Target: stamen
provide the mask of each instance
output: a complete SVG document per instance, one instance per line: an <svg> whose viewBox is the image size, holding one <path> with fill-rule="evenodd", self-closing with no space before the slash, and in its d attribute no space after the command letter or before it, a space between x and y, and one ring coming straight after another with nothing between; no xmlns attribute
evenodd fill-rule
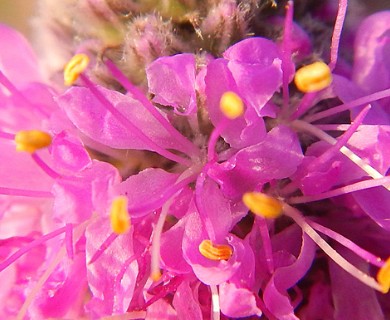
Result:
<svg viewBox="0 0 390 320"><path fill-rule="evenodd" d="M289 83L290 75L288 65L291 61L291 50L292 42L291 35L293 19L293 14L294 5L293 1L288 1L286 7L286 13L284 23L284 28L282 44L282 50L283 48L282 57L282 61L283 83L283 112L286 112L288 107L289 101Z"/></svg>
<svg viewBox="0 0 390 320"><path fill-rule="evenodd" d="M110 213L110 218L112 230L117 234L122 234L128 231L130 227L130 218L129 213L127 207L127 197L123 196L118 196L113 200Z"/></svg>
<svg viewBox="0 0 390 320"><path fill-rule="evenodd" d="M331 71L327 64L319 61L303 67L298 70L295 75L294 81L298 89L303 92L306 93L319 91L327 87L331 84L332 80L332 76Z"/></svg>
<svg viewBox="0 0 390 320"><path fill-rule="evenodd" d="M337 62L338 57L338 53L341 35L342 30L346 14L348 2L348 0L339 0L339 4L338 9L336 20L332 36L331 44L330 61L329 66L332 71L335 67Z"/></svg>
<svg viewBox="0 0 390 320"><path fill-rule="evenodd" d="M390 176L386 176L386 177L369 180L365 180L342 187L325 192L320 194L301 196L292 197L288 199L288 203L293 204L307 203L335 197L346 194L354 192L361 190L364 190L380 186L385 186L390 185Z"/></svg>
<svg viewBox="0 0 390 320"><path fill-rule="evenodd" d="M168 213L168 211L172 202L173 198L170 198L163 206L152 236L151 259L151 273L150 277L153 281L157 281L161 278L160 263L160 259L161 259L160 255L161 237L163 229L164 224Z"/></svg>
<svg viewBox="0 0 390 320"><path fill-rule="evenodd" d="M337 264L343 269L351 275L363 283L372 288L382 293L384 290L383 286L380 284L373 278L363 272L350 263L335 250L313 229L306 221L304 216L296 209L284 203L283 208L284 213L295 221L301 228L322 250Z"/></svg>
<svg viewBox="0 0 390 320"><path fill-rule="evenodd" d="M47 133L39 130L23 130L18 132L15 136L16 150L19 151L23 151L33 153L37 150L47 147L51 144L52 140L51 136Z"/></svg>
<svg viewBox="0 0 390 320"><path fill-rule="evenodd" d="M215 150L216 145L219 138L221 134L229 124L229 121L235 119L240 116L244 115L244 104L242 100L236 93L228 91L224 93L221 97L220 102L220 108L225 117L221 119L212 132L209 138L207 155L209 163L217 160L217 154Z"/></svg>
<svg viewBox="0 0 390 320"><path fill-rule="evenodd" d="M243 115L244 111L244 104L242 100L236 93L232 92L228 91L230 92L225 92L222 96L220 100L220 108L223 113L227 118L231 119L235 119L238 117Z"/></svg>
<svg viewBox="0 0 390 320"><path fill-rule="evenodd" d="M345 146L340 147L340 152L342 153L358 166L371 177L374 179L380 179L385 177L383 175L348 148ZM317 128L313 125L304 121L299 120L295 120L292 124L293 127L297 129L302 131L306 131L312 134L320 139L329 143L333 145L337 143L337 139L334 138L323 131ZM390 190L390 187L384 186L389 190Z"/></svg>
<svg viewBox="0 0 390 320"><path fill-rule="evenodd" d="M57 179L62 176L61 175L49 167L41 158L38 154L34 153L30 155L35 162L46 174L54 179Z"/></svg>
<svg viewBox="0 0 390 320"><path fill-rule="evenodd" d="M43 274L38 280L32 289L27 296L16 318L18 320L23 320L25 317L31 304L36 297L38 293L42 288L44 284L53 272L58 265L62 261L66 254L66 249L62 246ZM93 217L79 225L75 229L75 241L77 242L84 233L86 228L92 221L95 218Z"/></svg>
<svg viewBox="0 0 390 320"><path fill-rule="evenodd" d="M202 255L208 259L216 261L227 260L232 256L233 252L232 248L228 245L222 245L214 244L209 240L203 240L199 246L199 250Z"/></svg>
<svg viewBox="0 0 390 320"><path fill-rule="evenodd" d="M216 285L210 285L211 294L212 306L212 320L220 320L220 303L218 289Z"/></svg>
<svg viewBox="0 0 390 320"><path fill-rule="evenodd" d="M390 288L390 258L388 258L385 263L380 269L377 275L377 280L382 287L382 291L384 294L388 293L388 292Z"/></svg>
<svg viewBox="0 0 390 320"><path fill-rule="evenodd" d="M0 83L14 96L20 101L17 101L31 108L31 110L36 110L42 113L45 117L49 117L49 115L47 111L42 108L39 104L33 103L20 91L16 88L10 80L0 71Z"/></svg>
<svg viewBox="0 0 390 320"><path fill-rule="evenodd" d="M66 251L68 255L68 257L72 260L74 259L73 240L73 224L69 223L65 225L65 241Z"/></svg>
<svg viewBox="0 0 390 320"><path fill-rule="evenodd" d="M10 265L25 254L27 253L34 248L49 240L54 238L63 233L66 232L66 227L62 227L47 234L35 240L24 246L13 254L0 264L0 272L7 268Z"/></svg>
<svg viewBox="0 0 390 320"><path fill-rule="evenodd" d="M94 254L88 263L88 265L94 263L104 252L114 241L118 236L119 235L115 233L111 233L106 240L105 240Z"/></svg>
<svg viewBox="0 0 390 320"><path fill-rule="evenodd" d="M307 223L311 226L316 230L322 233L336 241L356 254L365 260L374 265L380 267L384 266L384 261L379 257L378 257L364 249L359 246L347 238L336 232L311 220L307 219Z"/></svg>
<svg viewBox="0 0 390 320"><path fill-rule="evenodd" d="M263 193L257 192L249 192L244 194L242 199L244 203L253 213L262 217L267 218L273 219L279 217L282 213L282 205L280 201L274 198Z"/></svg>
<svg viewBox="0 0 390 320"><path fill-rule="evenodd" d="M39 198L52 198L53 196L52 192L47 191L33 190L19 189L3 187L0 187L0 194L14 196L30 197Z"/></svg>
<svg viewBox="0 0 390 320"><path fill-rule="evenodd" d="M390 88L385 90L379 91L369 95L348 102L337 106L330 109L319 112L308 116L303 119L308 122L313 122L326 117L339 113L370 103L379 100L386 98L390 96Z"/></svg>
<svg viewBox="0 0 390 320"><path fill-rule="evenodd" d="M272 245L270 235L270 231L265 218L257 216L255 222L255 224L257 224L259 228L262 241L262 246L266 260L268 271L272 275L275 269L273 256Z"/></svg>
<svg viewBox="0 0 390 320"><path fill-rule="evenodd" d="M89 63L89 57L85 54L80 53L75 55L74 55L64 68L64 82L66 86L70 86L74 84L79 77L82 72L86 69Z"/></svg>

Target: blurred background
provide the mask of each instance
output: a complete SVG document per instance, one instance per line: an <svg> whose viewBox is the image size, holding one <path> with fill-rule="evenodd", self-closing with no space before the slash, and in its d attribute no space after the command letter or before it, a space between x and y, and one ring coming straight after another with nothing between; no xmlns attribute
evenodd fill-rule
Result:
<svg viewBox="0 0 390 320"><path fill-rule="evenodd" d="M30 18L32 14L34 6L36 0L0 0L0 22L11 26L22 32L28 36L30 35Z"/></svg>

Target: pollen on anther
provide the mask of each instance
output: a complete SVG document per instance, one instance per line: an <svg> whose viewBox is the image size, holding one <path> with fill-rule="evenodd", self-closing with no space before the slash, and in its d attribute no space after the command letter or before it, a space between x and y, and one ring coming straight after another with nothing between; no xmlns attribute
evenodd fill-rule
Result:
<svg viewBox="0 0 390 320"><path fill-rule="evenodd" d="M128 231L130 227L130 218L129 213L127 207L127 198L124 196L118 196L113 200L110 212L110 216L111 226L114 233L118 234L122 234Z"/></svg>
<svg viewBox="0 0 390 320"><path fill-rule="evenodd" d="M382 291L383 293L387 293L389 291L390 287L390 256L386 261L384 265L380 268L377 275L377 279L378 283L382 286Z"/></svg>
<svg viewBox="0 0 390 320"><path fill-rule="evenodd" d="M236 93L228 91L223 94L220 100L220 106L221 110L226 117L230 119L234 119L240 116L244 113L244 104L242 100Z"/></svg>
<svg viewBox="0 0 390 320"><path fill-rule="evenodd" d="M331 84L332 80L332 76L331 71L328 65L320 61L318 61L311 64L305 66L301 68L296 72L294 80L295 84L299 90L305 93L314 92L319 91L327 87Z"/></svg>
<svg viewBox="0 0 390 320"><path fill-rule="evenodd" d="M47 147L51 144L52 138L49 134L43 131L37 130L23 130L18 132L15 136L16 150L26 152L33 153L37 150Z"/></svg>
<svg viewBox="0 0 390 320"><path fill-rule="evenodd" d="M199 252L205 257L211 260L215 260L218 261L223 260L227 260L232 256L233 252L231 246L227 245L222 245L214 244L209 240L203 240L199 246Z"/></svg>
<svg viewBox="0 0 390 320"><path fill-rule="evenodd" d="M244 194L242 199L245 205L255 214L261 216L265 218L271 218L271 219L279 217L282 213L283 209L282 208L282 203L278 200L273 197L267 195L263 193L257 192L249 192Z"/></svg>
<svg viewBox="0 0 390 320"><path fill-rule="evenodd" d="M89 63L89 57L85 54L80 53L75 55L74 55L66 65L64 69L64 82L66 86L70 86L74 84L80 75L87 67Z"/></svg>

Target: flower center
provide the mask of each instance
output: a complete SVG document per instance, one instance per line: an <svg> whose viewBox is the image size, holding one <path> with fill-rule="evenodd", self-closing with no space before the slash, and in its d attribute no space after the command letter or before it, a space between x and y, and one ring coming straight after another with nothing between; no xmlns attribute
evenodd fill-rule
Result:
<svg viewBox="0 0 390 320"><path fill-rule="evenodd" d="M228 245L222 245L214 244L209 240L203 240L199 246L199 250L202 255L207 258L211 260L219 261L222 260L227 260L232 256L233 252L232 248Z"/></svg>

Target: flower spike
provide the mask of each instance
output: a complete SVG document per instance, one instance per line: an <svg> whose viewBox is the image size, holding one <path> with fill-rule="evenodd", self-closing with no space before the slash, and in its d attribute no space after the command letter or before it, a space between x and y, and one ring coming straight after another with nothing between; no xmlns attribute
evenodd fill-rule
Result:
<svg viewBox="0 0 390 320"><path fill-rule="evenodd" d="M130 227L130 219L129 214L127 208L127 198L124 196L118 196L113 200L110 213L111 226L114 233L118 234L122 234L128 231Z"/></svg>
<svg viewBox="0 0 390 320"><path fill-rule="evenodd" d="M377 275L377 279L378 283L382 286L382 292L386 294L387 293L389 292L390 286L390 258L388 258L385 263L379 270Z"/></svg>
<svg viewBox="0 0 390 320"><path fill-rule="evenodd" d="M73 56L69 62L67 64L64 69L64 82L66 86L70 86L74 84L78 78L81 73L86 69L88 65L90 60L88 56L85 54L80 53Z"/></svg>
<svg viewBox="0 0 390 320"><path fill-rule="evenodd" d="M26 152L33 153L37 150L47 147L51 144L52 140L51 136L47 133L39 130L23 130L18 132L15 136L16 150L18 151L22 151Z"/></svg>
<svg viewBox="0 0 390 320"><path fill-rule="evenodd" d="M271 218L271 219L279 217L282 213L282 205L280 201L274 198L263 193L257 192L248 192L243 195L243 201L246 206L255 214L261 216L265 218Z"/></svg>
<svg viewBox="0 0 390 320"><path fill-rule="evenodd" d="M232 248L228 245L220 245L214 244L209 240L203 240L199 246L199 250L202 255L207 258L211 260L219 261L222 260L227 260L231 257L233 253Z"/></svg>
<svg viewBox="0 0 390 320"><path fill-rule="evenodd" d="M220 100L220 106L221 110L226 117L233 120L240 116L244 113L244 104L242 100L236 93L229 91L223 94Z"/></svg>
<svg viewBox="0 0 390 320"><path fill-rule="evenodd" d="M332 80L332 76L331 71L328 65L323 62L318 61L311 64L303 67L298 70L295 75L294 81L298 89L303 92L306 93L319 91L327 87L331 84Z"/></svg>

